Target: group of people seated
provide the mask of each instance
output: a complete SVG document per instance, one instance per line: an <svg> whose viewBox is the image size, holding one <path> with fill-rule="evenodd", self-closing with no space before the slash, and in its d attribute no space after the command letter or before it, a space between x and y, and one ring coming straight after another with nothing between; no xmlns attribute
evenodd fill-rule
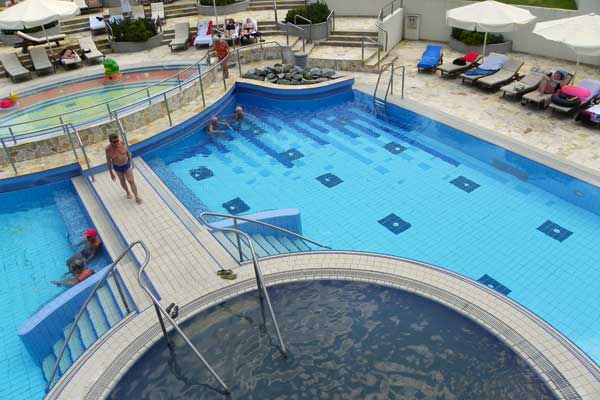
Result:
<svg viewBox="0 0 600 400"><path fill-rule="evenodd" d="M98 253L102 247L102 242L100 239L96 230L90 227L84 234L85 239L71 247L75 248L84 246L82 250L76 253L66 261L68 270L63 276L73 275L71 277L65 278L59 281L52 281L51 283L57 286L69 287L74 286L79 283L90 277L95 272L90 268L86 268L86 266Z"/></svg>
<svg viewBox="0 0 600 400"><path fill-rule="evenodd" d="M258 27L256 22L250 18L246 18L245 22L236 22L234 19L230 18L225 20L223 26L224 38L221 32L217 33L217 37L227 40L238 40L242 44L251 42L253 40L265 41L261 38L261 34L258 30Z"/></svg>

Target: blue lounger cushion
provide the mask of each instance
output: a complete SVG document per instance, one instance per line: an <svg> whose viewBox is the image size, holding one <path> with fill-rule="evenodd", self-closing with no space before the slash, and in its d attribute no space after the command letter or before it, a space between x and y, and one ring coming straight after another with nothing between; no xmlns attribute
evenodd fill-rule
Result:
<svg viewBox="0 0 600 400"><path fill-rule="evenodd" d="M437 45L428 45L424 52L420 61L417 65L418 69L427 69L434 68L441 63L442 52L443 46Z"/></svg>
<svg viewBox="0 0 600 400"><path fill-rule="evenodd" d="M466 73L463 74L471 76L485 75L489 75L494 73L498 71L499 70L490 70L481 68L477 68L475 69L464 72Z"/></svg>

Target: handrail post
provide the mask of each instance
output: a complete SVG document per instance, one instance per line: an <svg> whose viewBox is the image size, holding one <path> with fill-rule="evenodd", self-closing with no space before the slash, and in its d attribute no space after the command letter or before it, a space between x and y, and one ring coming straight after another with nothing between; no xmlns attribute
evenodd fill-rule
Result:
<svg viewBox="0 0 600 400"><path fill-rule="evenodd" d="M119 280L115 274L113 272L112 276L122 301L128 314L132 312L131 311L127 300L125 296ZM93 180L93 175L92 178Z"/></svg>
<svg viewBox="0 0 600 400"><path fill-rule="evenodd" d="M166 109L168 114L169 123L171 127L173 124L171 115L170 110L168 103L168 99L167 98L166 93L167 92L163 93L163 97L165 102Z"/></svg>
<svg viewBox="0 0 600 400"><path fill-rule="evenodd" d="M64 132L67 136L69 141L76 160L78 163L78 157L74 144L73 140L67 125L65 125L63 121L62 116L60 116L59 119Z"/></svg>
<svg viewBox="0 0 600 400"><path fill-rule="evenodd" d="M391 65L391 73L390 90L391 88L390 92L393 96L394 80L394 60Z"/></svg>
<svg viewBox="0 0 600 400"><path fill-rule="evenodd" d="M223 80L224 88L225 92L227 89L227 85L225 75L223 72L222 76ZM227 62L228 62L228 57L230 56L226 56L221 62L221 68L223 68L224 63Z"/></svg>
<svg viewBox="0 0 600 400"><path fill-rule="evenodd" d="M233 220L234 224L234 228L236 231L236 241L238 249L239 255L239 259L241 263L243 260L243 255L241 245L240 237L238 232L238 227L237 218L234 217Z"/></svg>
<svg viewBox="0 0 600 400"><path fill-rule="evenodd" d="M112 117L112 112L110 108L108 101L106 104L107 111L108 109L108 114L109 118Z"/></svg>
<svg viewBox="0 0 600 400"><path fill-rule="evenodd" d="M13 128L9 126L9 132L12 139L15 145L17 144L17 143L14 133L12 129Z"/></svg>
<svg viewBox="0 0 600 400"><path fill-rule="evenodd" d="M361 37L361 59L364 63L364 49L365 51L364 43L365 37L363 34Z"/></svg>
<svg viewBox="0 0 600 400"><path fill-rule="evenodd" d="M199 81L200 89L203 105L203 107L206 107L204 90L203 85L201 70L201 68L200 64L197 64L198 72L198 77Z"/></svg>
<svg viewBox="0 0 600 400"><path fill-rule="evenodd" d="M149 88L147 88L146 91L147 96L148 100L148 104L150 105L152 104Z"/></svg>
<svg viewBox="0 0 600 400"><path fill-rule="evenodd" d="M404 96L404 92L405 76L405 67L403 64L402 69L402 74L401 91L401 97L403 100Z"/></svg>
<svg viewBox="0 0 600 400"><path fill-rule="evenodd" d="M274 15L276 24L278 24L278 16L277 5L276 0L273 0L274 11Z"/></svg>
<svg viewBox="0 0 600 400"><path fill-rule="evenodd" d="M73 130L83 154L84 158L85 161L93 183L94 181L95 183L95 178L93 174L91 172L91 165L85 149L85 146L78 132L74 126L70 123L66 126L68 132L69 126L73 129Z"/></svg>
<svg viewBox="0 0 600 400"><path fill-rule="evenodd" d="M240 51L238 50L240 49L236 50L237 55L237 59L239 74L240 78L242 77L241 60L240 55Z"/></svg>
<svg viewBox="0 0 600 400"><path fill-rule="evenodd" d="M5 155L7 159L10 163L12 167L15 174L16 176L18 173L16 167L8 150L3 138L0 138L1 143L5 153Z"/></svg>
<svg viewBox="0 0 600 400"><path fill-rule="evenodd" d="M154 304L154 308L156 312L159 323L160 326L164 337L168 347L173 350L173 345L170 340L163 320L162 315L159 308L155 302Z"/></svg>
<svg viewBox="0 0 600 400"><path fill-rule="evenodd" d="M178 73L178 75L176 77L177 79L179 91L181 92L182 89L181 84L180 78Z"/></svg>

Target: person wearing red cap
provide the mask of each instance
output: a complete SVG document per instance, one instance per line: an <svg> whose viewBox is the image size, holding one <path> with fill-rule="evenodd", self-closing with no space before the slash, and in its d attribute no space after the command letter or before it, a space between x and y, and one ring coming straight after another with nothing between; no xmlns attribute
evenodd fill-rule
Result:
<svg viewBox="0 0 600 400"><path fill-rule="evenodd" d="M85 239L78 243L73 246L75 248L85 244L84 249L71 257L66 261L69 271L64 275L68 275L69 273L73 273L73 266L77 264L79 260L83 266L86 262L87 263L93 259L101 248L102 244L101 240L99 239L98 234L96 230L91 228L84 232Z"/></svg>

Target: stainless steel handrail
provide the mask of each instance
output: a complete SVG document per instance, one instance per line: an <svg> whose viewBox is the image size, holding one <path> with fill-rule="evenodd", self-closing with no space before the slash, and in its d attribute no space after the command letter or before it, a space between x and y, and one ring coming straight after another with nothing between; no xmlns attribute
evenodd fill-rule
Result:
<svg viewBox="0 0 600 400"><path fill-rule="evenodd" d="M238 229L237 228L237 219L249 222L257 223L300 237L300 235L294 233L267 223L246 218L232 215L208 212L201 212L198 219L207 226L212 229L225 232L231 232L236 234L236 236L240 258L242 258L242 254L241 245L239 239L240 234L246 241L251 251L253 265L259 294L262 293L267 304L276 332L280 345L283 356L287 356L287 351L280 332L278 325L270 300L264 280L254 248L253 243L249 236L244 232ZM229 218L234 218L234 228L217 227L208 222L205 218L207 216ZM311 241L311 243L318 244L317 242Z"/></svg>
<svg viewBox="0 0 600 400"><path fill-rule="evenodd" d="M78 132L74 125L70 123L68 123L64 126L66 126L66 132L69 137L76 159L78 159L78 157L75 151L74 143L70 137L70 133L69 128L73 129L73 133L75 136L82 152L87 166L88 171L91 171L91 165L81 137ZM91 177L92 181L96 181L92 173Z"/></svg>
<svg viewBox="0 0 600 400"><path fill-rule="evenodd" d="M377 19L381 21L382 20L388 15L385 15L385 11L387 7L391 6L391 11L389 15L393 14L394 12L394 3L399 0L393 0L387 3L381 8ZM397 8L402 8L402 0L400 0L400 6Z"/></svg>
<svg viewBox="0 0 600 400"><path fill-rule="evenodd" d="M8 150L3 138L0 138L0 141L2 145L3 149L5 153L5 156L8 162L10 162L11 165L16 176L18 173L16 167L16 166L9 151Z"/></svg>
<svg viewBox="0 0 600 400"><path fill-rule="evenodd" d="M384 52L387 52L388 48L388 31L383 28L378 24L375 24L375 26L385 34L385 43Z"/></svg>
<svg viewBox="0 0 600 400"><path fill-rule="evenodd" d="M129 252L136 245L141 245L145 252L145 257L142 268L149 262L149 253L143 242L138 240L139 241L132 242L110 266L106 270L103 276L98 281L90 293L80 309L66 336L51 373L48 379L48 382L45 389L47 393L52 386L52 383L58 370L60 362L65 352L71 338L76 328L78 323L90 302L100 287L107 279L119 263ZM120 297L126 309L128 315L131 311L125 295L118 280L113 274L113 278L117 286Z"/></svg>
<svg viewBox="0 0 600 400"><path fill-rule="evenodd" d="M297 25L297 18L299 18L309 23L309 32L308 43L310 43L312 39L312 28L313 22L309 19L302 16L298 14L294 15L294 24Z"/></svg>
<svg viewBox="0 0 600 400"><path fill-rule="evenodd" d="M361 35L361 60L364 64L365 58L364 54L365 50L365 41L368 41L376 45L377 49L378 65L381 60L381 45L378 40L375 40L365 35Z"/></svg>
<svg viewBox="0 0 600 400"><path fill-rule="evenodd" d="M300 35L299 36L302 41L302 52L306 52L305 48L306 40L304 36L304 29L299 26L294 24L290 22L287 22L286 25L287 27L292 26L301 31L302 31L302 34ZM289 29L286 29L286 43L289 47Z"/></svg>
<svg viewBox="0 0 600 400"><path fill-rule="evenodd" d="M273 7L274 11L275 23L278 24L278 15L277 4L276 0L273 0Z"/></svg>
<svg viewBox="0 0 600 400"><path fill-rule="evenodd" d="M326 21L328 24L331 19L332 21L332 27L331 31L335 31L335 11L333 10L332 9L326 20ZM329 39L330 30L328 28L328 32L327 35Z"/></svg>
<svg viewBox="0 0 600 400"><path fill-rule="evenodd" d="M389 93L393 94L393 90L395 70L395 63L399 57L397 55L392 61L386 64L382 65L380 70L374 91L373 95L374 99L374 102L377 102L377 92L383 73L391 66L391 70L390 79L388 83L384 97L383 104L387 103L387 98ZM401 89L401 98L404 98L405 69L404 65L397 67L402 70L402 74Z"/></svg>
<svg viewBox="0 0 600 400"><path fill-rule="evenodd" d="M146 259L138 273L138 283L153 303L162 328L164 329L161 313L165 317L173 327L181 336L186 343L192 350L197 357L199 359L221 386L227 394L231 392L228 387L202 355L196 347L160 303L149 288L143 282L144 271L148 263L148 252L142 242L142 244L147 255ZM168 338L166 335L166 330L163 330L166 339L168 342Z"/></svg>
<svg viewBox="0 0 600 400"><path fill-rule="evenodd" d="M207 53L195 63L178 72L167 78L152 84L134 92L123 95L112 99L97 103L93 105L69 111L64 113L29 121L12 124L8 125L4 125L0 126L0 129L6 128L10 128L17 126L43 121L67 115L103 105L112 102L146 91L148 93L150 88L157 86L169 81L174 78L178 78L182 74L193 68L197 68L197 65L201 63L209 55Z"/></svg>

